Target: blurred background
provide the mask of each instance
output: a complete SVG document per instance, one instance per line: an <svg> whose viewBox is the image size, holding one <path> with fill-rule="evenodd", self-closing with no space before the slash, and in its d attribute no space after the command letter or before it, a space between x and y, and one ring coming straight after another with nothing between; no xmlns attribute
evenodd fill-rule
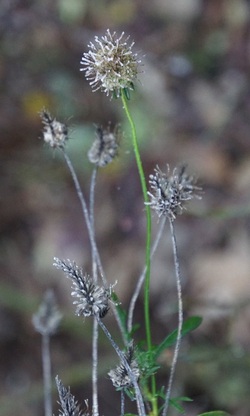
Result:
<svg viewBox="0 0 250 416"><path fill-rule="evenodd" d="M1 183L0 227L1 267L0 294L0 416L10 416L17 414L43 416L40 337L34 330L31 320L46 290L53 288L64 317L61 327L52 341L53 376L57 374L80 400L91 399L91 322L75 317L70 294L70 282L52 266L54 256L75 260L87 270L92 270L88 238L72 180L60 154L48 148L42 141L42 124L37 113L45 106L57 119L71 126L68 151L74 163L87 199L92 168L86 156L95 134L95 124L121 123L124 134L118 159L98 175L96 191L96 219L97 239L106 273L111 283L117 282L116 290L125 308L144 264L145 219L138 176L130 141L130 135L119 100L111 100L99 92L93 93L79 69L82 55L95 35L101 36L107 28L130 35L143 61L143 68L130 103L137 127L145 170L148 177L157 163L164 171L167 162L172 167L185 161L204 189L203 201L194 201L187 212L175 222L183 279L185 317L197 315L204 317L202 326L186 338L182 345L173 394L191 397L194 401L185 405L188 416L215 409L228 410L232 415L248 416L250 405L250 230L249 225L250 203L250 18L250 2L246 0L19 0L1 0L0 15L1 50L0 61L1 94L0 107L0 161ZM167 226L152 265L151 310L154 342L158 342L177 326L177 305L170 238ZM118 361L105 339L101 337L102 348L100 366L100 414L118 415L120 393L115 393L106 374ZM162 358L162 382L166 385L172 350L168 350ZM143 297L136 307L136 320L143 326ZM115 328L114 318L111 313L105 320L108 328ZM153 234L157 233L158 223L153 217ZM54 397L54 413L58 414L56 391Z"/></svg>

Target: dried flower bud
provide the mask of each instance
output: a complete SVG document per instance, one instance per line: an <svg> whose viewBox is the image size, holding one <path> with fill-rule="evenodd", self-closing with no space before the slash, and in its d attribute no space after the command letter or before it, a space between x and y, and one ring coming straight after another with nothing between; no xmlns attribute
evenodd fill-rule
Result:
<svg viewBox="0 0 250 416"><path fill-rule="evenodd" d="M54 266L58 269L62 270L72 281L72 286L73 292L70 294L74 297L78 299L72 303L76 305L76 316L83 316L87 317L96 315L102 318L106 315L109 309L109 301L111 296L112 286L108 289L106 289L95 284L94 283L92 278L86 274L83 274L83 271L76 264L71 262L70 260L64 261L54 257Z"/></svg>
<svg viewBox="0 0 250 416"><path fill-rule="evenodd" d="M37 313L33 315L32 321L36 331L43 335L50 335L54 334L57 330L63 315L59 311L55 299L54 293L52 290L48 290L45 294L43 301L41 304Z"/></svg>
<svg viewBox="0 0 250 416"><path fill-rule="evenodd" d="M167 173L163 173L157 165L155 170L155 174L151 174L149 182L153 193L147 192L152 201L147 203L152 209L156 211L159 217L165 215L172 221L185 209L184 204L185 202L194 198L202 198L198 194L201 190L201 188L195 185L195 181L193 176L189 176L186 172L186 166L176 167L170 175L169 165Z"/></svg>
<svg viewBox="0 0 250 416"><path fill-rule="evenodd" d="M96 129L96 138L92 145L92 146L88 153L88 157L90 162L100 167L103 167L112 162L112 161L116 156L118 152L120 132L118 127L116 126L112 133L109 126L107 130L99 126Z"/></svg>
<svg viewBox="0 0 250 416"><path fill-rule="evenodd" d="M121 90L125 90L125 94L129 94L129 90L134 89L134 82L138 74L138 68L141 63L137 55L131 51L135 43L128 44L129 36L124 39L124 32L118 37L115 31L111 34L108 28L105 35L100 38L96 35L95 40L95 44L91 42L88 46L90 50L86 53L84 53L81 62L85 67L80 69L81 71L85 71L85 75L94 91L100 89L109 95L110 91L115 97L119 97L121 94Z"/></svg>
<svg viewBox="0 0 250 416"><path fill-rule="evenodd" d="M114 369L110 370L108 374L114 386L115 387L120 390L121 389L133 387L134 384L126 368L123 363L121 363ZM137 382L140 376L140 372L139 367L134 357L134 351L135 353L133 342L131 342L125 355L125 358Z"/></svg>
<svg viewBox="0 0 250 416"><path fill-rule="evenodd" d="M52 148L64 148L67 140L68 140L68 129L66 125L58 121L54 118L52 118L48 111L44 109L40 114L42 121L44 125L43 136L44 141L49 144Z"/></svg>
<svg viewBox="0 0 250 416"><path fill-rule="evenodd" d="M56 382L60 401L61 409L60 411L59 409L59 415L62 416L90 416L90 414L88 411L88 403L86 399L85 401L86 409L84 412L80 410L80 406L75 398L70 392L70 388L66 389L57 375L56 380Z"/></svg>

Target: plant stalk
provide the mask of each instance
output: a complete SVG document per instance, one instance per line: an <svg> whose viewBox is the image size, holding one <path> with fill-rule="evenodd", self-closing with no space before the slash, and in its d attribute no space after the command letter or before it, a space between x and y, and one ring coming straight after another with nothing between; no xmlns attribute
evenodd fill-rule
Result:
<svg viewBox="0 0 250 416"><path fill-rule="evenodd" d="M144 289L144 310L145 328L148 351L151 352L152 350L152 339L151 335L150 314L150 284L151 262L150 253L151 255L151 214L149 205L145 204L146 218L147 225L146 228L146 257L145 261L146 265L146 271ZM136 161L141 184L144 202L145 203L149 202L149 198L148 198L146 181L139 150L137 135L135 124L128 107L127 99L124 90L122 90L121 98L122 98L123 107L130 125L132 134L132 142ZM151 401L153 409L153 414L156 416L157 414L156 382L154 374L151 379L151 390L152 395Z"/></svg>
<svg viewBox="0 0 250 416"><path fill-rule="evenodd" d="M175 271L176 279L176 283L178 302L178 322L177 337L176 342L173 359L171 367L168 385L166 391L165 401L163 409L162 416L166 416L168 408L173 382L177 362L179 354L181 340L181 336L183 323L183 309L182 292L181 283L180 266L178 256L176 239L174 226L173 221L169 219L170 228L172 243L173 250Z"/></svg>

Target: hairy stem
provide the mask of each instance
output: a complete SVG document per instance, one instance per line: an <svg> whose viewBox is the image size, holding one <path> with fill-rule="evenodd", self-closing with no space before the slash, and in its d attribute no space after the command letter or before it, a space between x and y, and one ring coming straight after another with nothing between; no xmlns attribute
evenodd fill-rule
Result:
<svg viewBox="0 0 250 416"><path fill-rule="evenodd" d="M104 284L107 285L107 281L101 262L94 235L87 206L79 181L74 168L70 159L68 155L64 149L63 150L63 154L67 165L70 171L74 184L77 193L82 209L83 214L86 224L90 242L92 252L97 262L98 267Z"/></svg>
<svg viewBox="0 0 250 416"><path fill-rule="evenodd" d="M125 391L121 390L121 416L124 416L125 410L125 397L124 392Z"/></svg>
<svg viewBox="0 0 250 416"><path fill-rule="evenodd" d="M51 386L51 367L50 346L50 336L47 334L43 334L42 337L42 361L43 369L44 391L44 400L45 416L52 416L52 407Z"/></svg>
<svg viewBox="0 0 250 416"><path fill-rule="evenodd" d="M118 356L125 367L129 376L130 376L132 382L135 390L137 405L139 416L146 416L144 404L140 388L137 381L135 376L130 367L123 353L118 346L112 337L109 331L98 315L96 315L96 318L98 323L107 337Z"/></svg>
<svg viewBox="0 0 250 416"><path fill-rule="evenodd" d="M102 265L95 238L93 229L92 228L89 214L86 202L82 191L80 185L79 181L74 168L70 159L64 149L62 151L67 165L70 171L74 184L82 209L83 215L85 219L86 224L90 241L91 250L95 259L102 279L104 285L108 287L107 279ZM126 344L126 335L124 331L123 327L120 321L115 305L112 305L112 309L118 325L125 344Z"/></svg>
<svg viewBox="0 0 250 416"><path fill-rule="evenodd" d="M170 228L172 244L173 249L174 261L176 281L177 294L178 300L178 326L176 343L174 353L173 359L170 371L170 375L168 385L166 391L165 401L162 416L166 416L167 414L172 387L177 362L180 348L182 328L183 324L183 310L182 293L181 282L180 267L177 250L177 246L174 226L173 221L169 219Z"/></svg>
<svg viewBox="0 0 250 416"><path fill-rule="evenodd" d="M92 410L93 416L98 416L99 414L98 393L98 334L99 336L98 328L98 324L95 318L93 320L93 324L92 345L92 403Z"/></svg>
<svg viewBox="0 0 250 416"><path fill-rule="evenodd" d="M98 390L98 339L99 337L98 324L95 318L93 320L92 347L92 410L93 416L99 416ZM91 180L90 193L89 212L89 216L92 230L94 239L95 239L94 220L94 213L95 189L96 181L97 169L95 168L92 173ZM92 270L93 280L96 285L98 280L97 269L97 265L94 251L91 249L92 255Z"/></svg>

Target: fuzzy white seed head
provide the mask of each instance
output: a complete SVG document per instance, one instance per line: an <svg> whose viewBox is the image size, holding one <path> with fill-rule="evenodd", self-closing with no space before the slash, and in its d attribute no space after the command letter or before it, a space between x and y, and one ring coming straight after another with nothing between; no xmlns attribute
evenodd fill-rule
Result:
<svg viewBox="0 0 250 416"><path fill-rule="evenodd" d="M95 42L90 42L88 52L84 53L81 62L84 67L79 70L85 71L85 76L93 90L96 91L100 89L108 95L111 93L116 97L120 96L122 90L128 91L134 89L134 81L136 80L141 62L138 58L138 55L132 51L135 42L129 43L129 36L124 38L124 31L119 37L115 32L111 33L108 29L105 35L99 38L97 35L95 38Z"/></svg>

